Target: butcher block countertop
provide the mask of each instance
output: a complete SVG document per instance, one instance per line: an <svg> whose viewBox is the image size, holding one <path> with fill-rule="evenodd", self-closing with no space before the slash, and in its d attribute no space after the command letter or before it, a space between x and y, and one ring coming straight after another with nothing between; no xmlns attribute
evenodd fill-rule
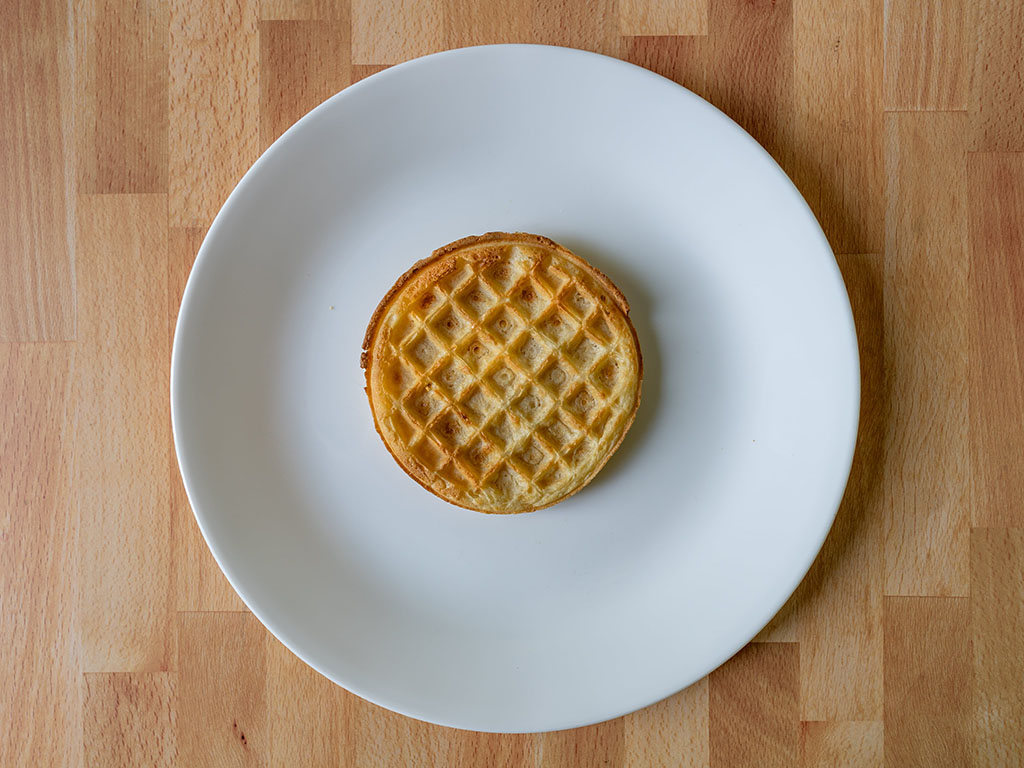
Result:
<svg viewBox="0 0 1024 768"><path fill-rule="evenodd" d="M713 766L1016 766L1024 763L1024 11L1009 0L355 0L143 0L7 0L0 11L0 598L0 766ZM168 389L171 336L185 280L211 219L243 172L299 116L341 88L397 62L447 48L494 42L550 43L602 52L649 68L701 94L750 131L792 177L822 224L847 282L858 329L864 383L860 436L849 488L823 551L793 598L753 643L693 687L642 711L589 728L539 735L487 735L430 726L368 704L315 674L272 637L235 596L201 539L182 488L171 441Z"/></svg>

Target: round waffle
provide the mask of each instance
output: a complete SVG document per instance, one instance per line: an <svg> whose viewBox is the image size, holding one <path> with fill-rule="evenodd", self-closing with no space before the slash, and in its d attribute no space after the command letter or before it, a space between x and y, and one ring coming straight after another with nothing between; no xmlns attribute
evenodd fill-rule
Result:
<svg viewBox="0 0 1024 768"><path fill-rule="evenodd" d="M625 298L606 276L568 250L546 238L527 234L490 233L460 240L439 249L404 273L378 305L367 329L361 363L365 371L368 397L378 433L400 466L423 487L452 504L488 513L520 513L547 507L570 496L589 483L620 444L634 417L639 403L642 374L641 354Z"/></svg>

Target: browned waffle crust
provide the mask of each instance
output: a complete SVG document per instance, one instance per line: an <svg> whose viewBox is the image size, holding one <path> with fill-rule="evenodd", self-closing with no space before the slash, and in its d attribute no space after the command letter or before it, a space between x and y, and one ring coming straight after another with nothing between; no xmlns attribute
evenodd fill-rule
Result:
<svg viewBox="0 0 1024 768"><path fill-rule="evenodd" d="M577 492L595 476L624 438L641 400L642 360L627 301L607 277L567 249L546 238L529 234L490 233L460 240L439 249L405 273L380 302L367 328L361 362L366 374L367 392L377 431L400 466L423 487L453 504L488 513L518 513L549 506Z"/></svg>

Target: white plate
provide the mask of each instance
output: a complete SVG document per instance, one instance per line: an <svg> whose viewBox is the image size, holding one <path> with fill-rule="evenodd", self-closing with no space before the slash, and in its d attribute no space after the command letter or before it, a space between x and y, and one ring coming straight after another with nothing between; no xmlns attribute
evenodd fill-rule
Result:
<svg viewBox="0 0 1024 768"><path fill-rule="evenodd" d="M522 732L581 726L633 711L696 681L737 651L770 619L802 579L832 523L850 468L858 417L858 359L849 302L831 251L811 212L783 172L745 132L700 98L651 72L605 57L551 46L492 46L449 51L400 65L350 87L303 118L260 158L228 199L207 235L188 283L175 338L171 388L175 441L186 487L201 529L226 576L253 612L284 644L321 673L368 700L417 718L471 730ZM636 423L620 450L588 488L553 509L520 516L488 516L447 505L418 487L392 460L373 429L358 362L363 330L378 300L408 265L449 241L492 229L550 235L605 270L629 298L645 358L644 396Z"/></svg>

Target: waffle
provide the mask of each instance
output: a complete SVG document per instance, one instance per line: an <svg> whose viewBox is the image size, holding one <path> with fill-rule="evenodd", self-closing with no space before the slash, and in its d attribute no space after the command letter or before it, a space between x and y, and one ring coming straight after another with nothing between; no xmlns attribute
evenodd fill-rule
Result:
<svg viewBox="0 0 1024 768"><path fill-rule="evenodd" d="M488 513L520 513L549 506L577 492L592 479L618 447L635 416L640 397L642 358L626 300L608 278L576 255L546 238L525 234L491 233L461 240L439 249L405 273L379 303L367 329L361 363L366 375L366 389L378 433L400 466L427 490L456 505Z"/></svg>

